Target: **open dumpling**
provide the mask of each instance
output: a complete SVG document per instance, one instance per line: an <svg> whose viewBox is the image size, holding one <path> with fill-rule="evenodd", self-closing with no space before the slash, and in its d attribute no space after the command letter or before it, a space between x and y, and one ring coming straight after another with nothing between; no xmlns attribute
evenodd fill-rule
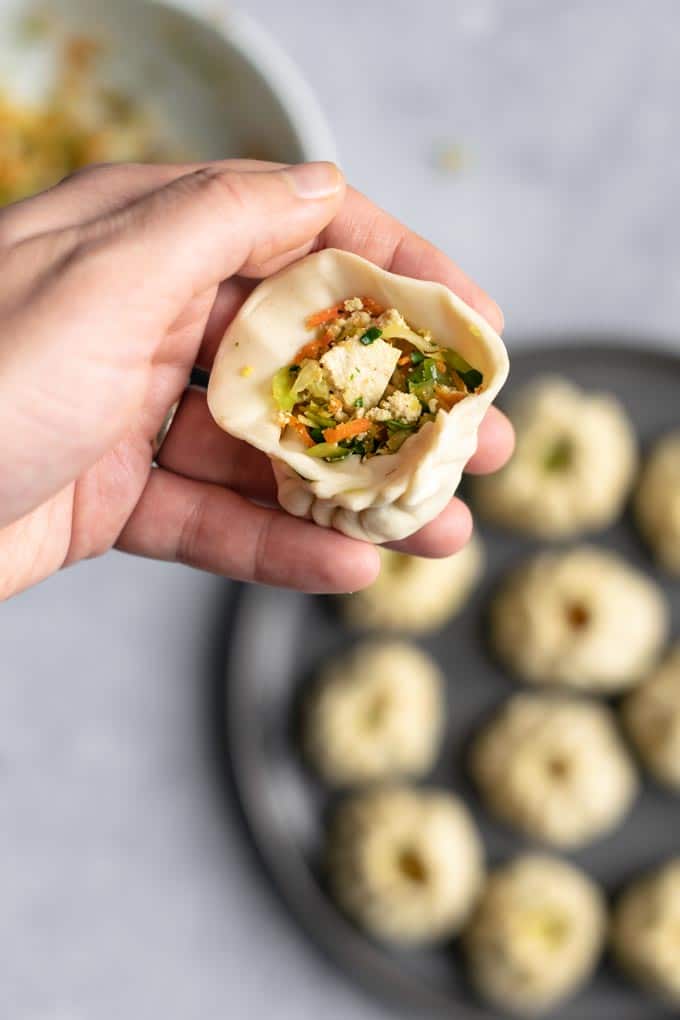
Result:
<svg viewBox="0 0 680 1020"><path fill-rule="evenodd" d="M502 340L483 319L443 285L394 275L355 255L332 248L300 260L258 286L230 325L217 353L208 391L209 408L220 428L264 451L272 460L281 505L289 512L359 539L381 542L404 538L436 516L453 496L465 464L476 449L478 425L508 375L508 359Z"/></svg>

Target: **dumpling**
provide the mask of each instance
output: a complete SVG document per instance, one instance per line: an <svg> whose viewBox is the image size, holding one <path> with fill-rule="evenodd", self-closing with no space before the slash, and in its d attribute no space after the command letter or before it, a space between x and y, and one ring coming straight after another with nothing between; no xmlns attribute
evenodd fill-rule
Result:
<svg viewBox="0 0 680 1020"><path fill-rule="evenodd" d="M594 691L614 691L630 687L639 681L655 661L665 639L668 627L668 609L661 590L652 580L630 566L614 553L589 546L581 546L565 552L542 553L531 558L511 573L493 599L490 617L492 644L500 660L518 676L532 683L557 684Z"/></svg>
<svg viewBox="0 0 680 1020"><path fill-rule="evenodd" d="M352 537L377 542L402 539L436 516L450 500L459 482L464 465L476 449L478 425L507 377L508 361L504 345L488 324L443 285L394 275L351 253L331 249L308 256L260 284L246 301L228 329L217 353L208 389L208 404L218 426L264 451L272 460L281 505L290 513L339 530Z"/></svg>
<svg viewBox="0 0 680 1020"><path fill-rule="evenodd" d="M620 822L630 807L638 789L635 769L614 725L614 717L607 707L582 699L531 694L519 694L510 699L474 742L471 755L471 772L488 806L498 817L533 837L560 847L579 846L610 830Z"/></svg>
<svg viewBox="0 0 680 1020"><path fill-rule="evenodd" d="M678 644L652 674L626 698L621 709L625 726L643 762L660 781L680 790L680 644Z"/></svg>
<svg viewBox="0 0 680 1020"><path fill-rule="evenodd" d="M424 558L380 548L381 570L377 580L368 588L344 598L342 602L345 616L352 625L360 628L397 630L401 633L424 633L441 627L463 607L480 575L483 563L483 550L480 540L473 536L470 542L453 556L437 559Z"/></svg>
<svg viewBox="0 0 680 1020"><path fill-rule="evenodd" d="M352 796L338 808L329 833L328 863L330 884L338 903L353 920L374 936L390 941L413 943L438 940L455 934L464 922L480 890L483 870L483 857L481 843L467 809L456 797L442 791L390 787Z"/></svg>
<svg viewBox="0 0 680 1020"><path fill-rule="evenodd" d="M619 516L631 487L637 463L637 444L628 416L619 401L610 394L586 392L561 377L546 377L535 381L523 388L511 403L508 413L516 429L516 449L511 461L497 474L475 480L475 506L483 517L502 526L547 539L564 538L604 528Z"/></svg>
<svg viewBox="0 0 680 1020"><path fill-rule="evenodd" d="M471 979L481 996L503 1012L535 1015L550 1009L572 994L589 978L599 959L605 934L605 906L599 890L586 875L565 861L542 855L523 855L492 872L463 937Z"/></svg>
<svg viewBox="0 0 680 1020"><path fill-rule="evenodd" d="M642 533L660 563L672 573L680 574L680 430L663 437L653 449L643 469L634 500L636 517Z"/></svg>
<svg viewBox="0 0 680 1020"><path fill-rule="evenodd" d="M309 698L304 715L303 740L307 758L319 774L331 785L348 785L401 776L420 776L430 768L439 749L443 720L442 674L434 661L416 647L403 642L361 643L349 655L331 661L322 672Z"/></svg>
<svg viewBox="0 0 680 1020"><path fill-rule="evenodd" d="M614 954L621 965L634 979L647 988L656 992L676 1006L680 1008L680 952L678 946L678 934L680 930L680 857L676 857L657 870L633 882L623 893L615 907L612 924L611 938Z"/></svg>

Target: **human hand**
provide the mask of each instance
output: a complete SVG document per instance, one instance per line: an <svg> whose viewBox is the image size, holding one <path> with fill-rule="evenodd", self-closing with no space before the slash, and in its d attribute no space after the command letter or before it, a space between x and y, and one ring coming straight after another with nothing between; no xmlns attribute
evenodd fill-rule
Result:
<svg viewBox="0 0 680 1020"><path fill-rule="evenodd" d="M503 321L496 305L441 253L345 185L340 172L329 163L283 168L239 160L203 166L102 166L82 171L45 193L0 211L0 434L4 439L0 488L0 597L8 597L65 566L114 547L146 556L179 561L235 578L316 591L348 591L371 583L379 567L374 547L290 516L275 506L275 489L270 464L261 453L223 433L210 418L204 394L188 389L153 468L153 441L170 407L183 395L193 365L209 368L224 330L255 282L312 250L328 246L354 251L394 272L444 282L500 330ZM472 518L456 498L437 519L396 547L419 555L442 556L455 552L469 537ZM504 417L492 407L480 430L479 447L467 469L480 472L498 469L512 452L512 430Z"/></svg>

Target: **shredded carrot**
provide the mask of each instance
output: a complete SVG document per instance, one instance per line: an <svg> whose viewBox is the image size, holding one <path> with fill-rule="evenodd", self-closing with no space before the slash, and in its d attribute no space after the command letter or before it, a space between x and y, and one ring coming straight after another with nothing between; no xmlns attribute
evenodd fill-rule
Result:
<svg viewBox="0 0 680 1020"><path fill-rule="evenodd" d="M295 417L291 417L287 423L297 434L300 438L305 446L308 447L315 445L306 426Z"/></svg>
<svg viewBox="0 0 680 1020"><path fill-rule="evenodd" d="M406 354L399 359L397 364L400 366L404 366L410 363L411 359L409 354Z"/></svg>
<svg viewBox="0 0 680 1020"><path fill-rule="evenodd" d="M446 371L446 367L447 369L446 363L442 360L437 360L436 363L437 370L443 375Z"/></svg>
<svg viewBox="0 0 680 1020"><path fill-rule="evenodd" d="M468 395L463 391L457 390L450 390L439 387L435 387L435 395L444 410L449 410L459 402Z"/></svg>
<svg viewBox="0 0 680 1020"><path fill-rule="evenodd" d="M336 443L344 439L350 438L363 432L368 431L371 426L370 420L366 418L357 418L341 424L336 427L325 429L323 433L325 441L329 443Z"/></svg>
<svg viewBox="0 0 680 1020"><path fill-rule="evenodd" d="M318 360L328 347L333 337L329 332L325 332L322 336L311 341L301 347L297 352L294 359L294 363L299 364L306 359Z"/></svg>
<svg viewBox="0 0 680 1020"><path fill-rule="evenodd" d="M363 297L361 298L364 309L374 316L379 316L386 310L380 304L370 297Z"/></svg>
<svg viewBox="0 0 680 1020"><path fill-rule="evenodd" d="M305 321L305 325L307 329L312 329L324 324L338 317L343 309L344 302L340 302L336 304L311 315Z"/></svg>

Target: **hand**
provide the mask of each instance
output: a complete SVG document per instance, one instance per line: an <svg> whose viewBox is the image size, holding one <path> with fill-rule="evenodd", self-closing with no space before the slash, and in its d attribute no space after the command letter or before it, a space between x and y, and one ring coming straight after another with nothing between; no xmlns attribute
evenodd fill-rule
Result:
<svg viewBox="0 0 680 1020"><path fill-rule="evenodd" d="M141 555L180 561L235 578L318 591L347 591L370 584L379 567L375 548L289 516L276 507L272 472L265 456L220 431L209 416L204 394L188 389L154 468L152 443L169 408L182 396L193 364L209 368L223 331L256 281L310 251L328 245L352 250L395 272L445 282L500 330L503 321L496 306L442 254L346 186L339 171L331 163L290 167L234 161L204 166L102 166L80 172L49 191L0 211L0 430L3 452L0 479L0 597L11 595L73 562L116 548ZM472 519L463 504L454 499L438 519L398 546L413 553L438 557L456 551L469 537ZM493 471L508 458L512 445L511 428L494 408L484 422L470 471Z"/></svg>

